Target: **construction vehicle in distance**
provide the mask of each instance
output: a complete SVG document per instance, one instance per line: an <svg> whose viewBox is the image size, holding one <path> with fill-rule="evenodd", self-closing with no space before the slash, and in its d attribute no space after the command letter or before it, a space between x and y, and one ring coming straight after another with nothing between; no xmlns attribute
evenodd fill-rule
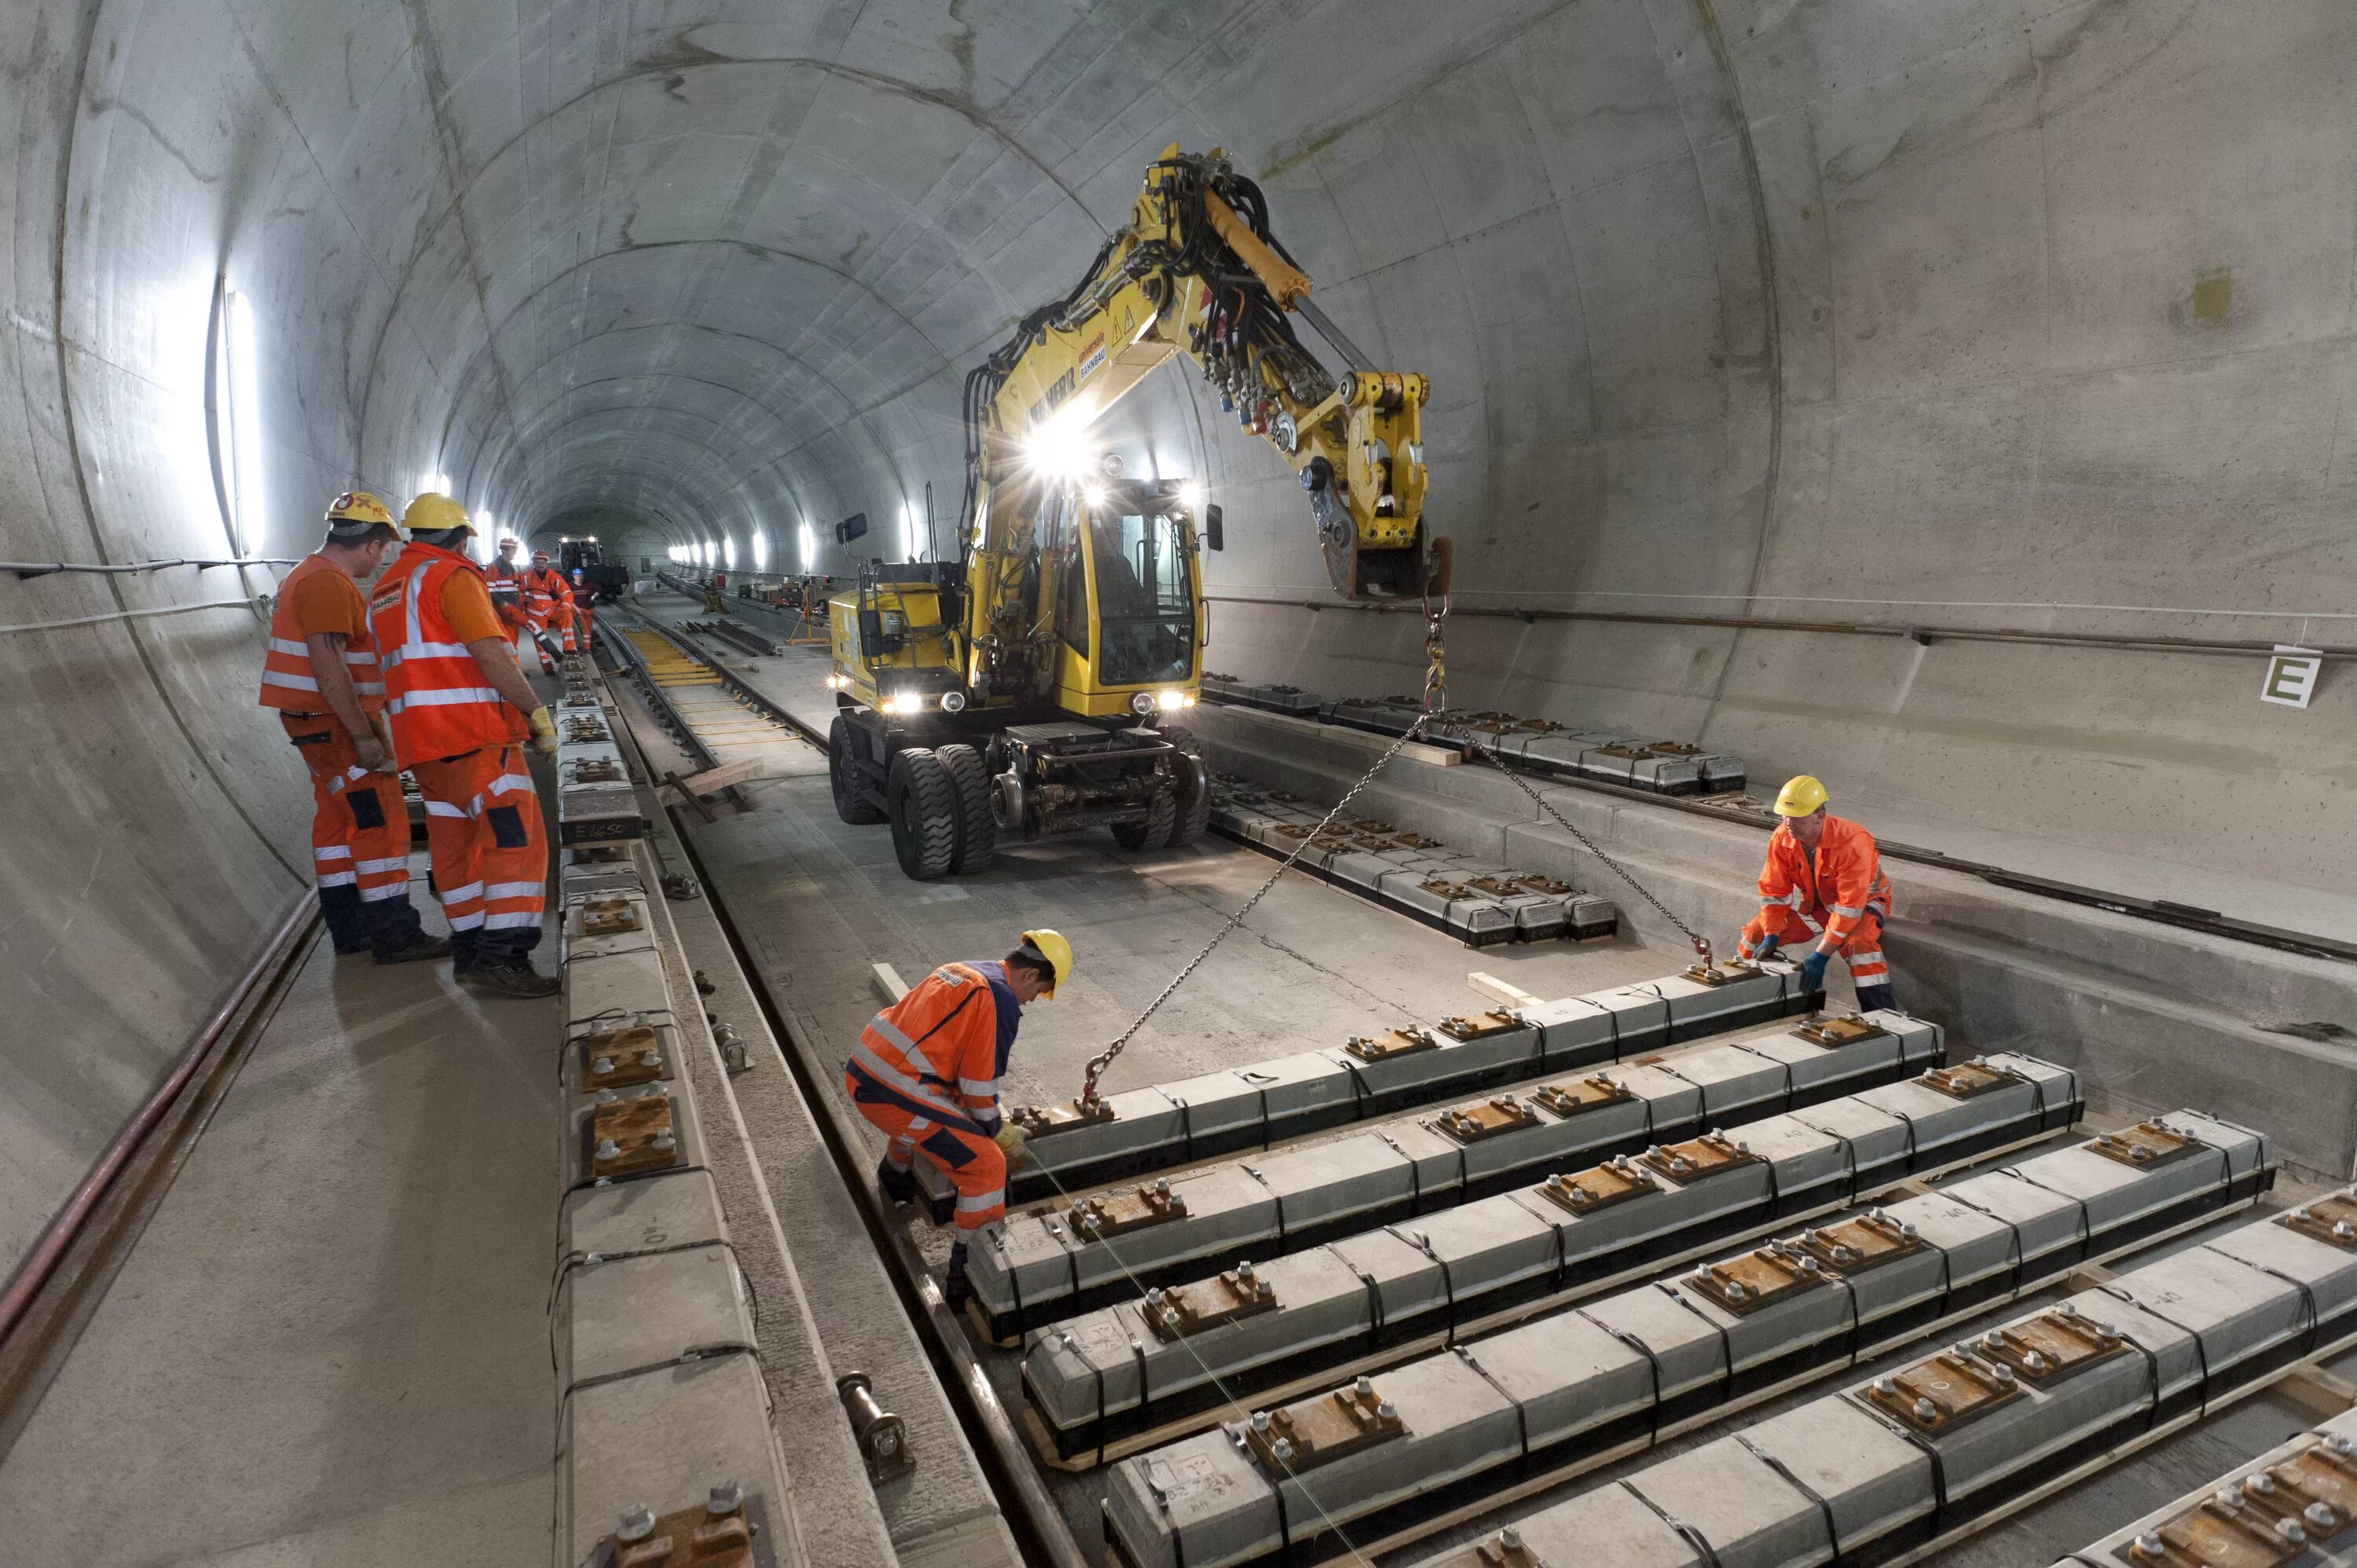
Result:
<svg viewBox="0 0 2357 1568"><path fill-rule="evenodd" d="M1104 825L1131 851L1189 843L1205 831L1211 802L1205 769L1176 718L1198 701L1207 624L1199 549L1221 549L1222 515L1194 483L1129 477L1090 447L1089 430L1154 367L1184 352L1243 425L1271 444L1299 473L1334 586L1351 598L1445 594L1447 546L1425 540L1420 412L1429 392L1424 376L1377 371L1309 302L1310 283L1270 234L1261 190L1221 155L1184 156L1174 144L1148 168L1132 214L1068 294L1031 312L964 382L965 474L958 561L863 567L854 589L830 599L831 675L838 703L829 739L834 801L845 822L889 822L900 866L918 880L981 869L999 841ZM1337 379L1296 338L1289 314L1306 318L1353 367Z"/></svg>

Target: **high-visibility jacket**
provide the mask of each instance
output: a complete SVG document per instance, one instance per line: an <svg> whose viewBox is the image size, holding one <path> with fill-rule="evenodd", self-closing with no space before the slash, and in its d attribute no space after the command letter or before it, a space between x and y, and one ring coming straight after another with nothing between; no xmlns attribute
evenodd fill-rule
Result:
<svg viewBox="0 0 2357 1568"><path fill-rule="evenodd" d="M562 574L554 569L535 566L527 570L520 580L523 607L535 628L564 624L572 605L572 596Z"/></svg>
<svg viewBox="0 0 2357 1568"><path fill-rule="evenodd" d="M503 557L496 557L483 572L492 602L501 619L515 628L521 628L529 623L520 570Z"/></svg>
<svg viewBox="0 0 2357 1568"><path fill-rule="evenodd" d="M946 963L868 1023L845 1066L856 1100L891 1105L932 1122L995 1135L1002 1122L997 1089L1020 1022L1019 1006L998 961Z"/></svg>
<svg viewBox="0 0 2357 1568"><path fill-rule="evenodd" d="M1836 942L1847 940L1869 908L1888 918L1893 887L1880 867L1877 846L1871 833L1855 822L1827 815L1813 863L1787 826L1781 824L1771 836L1758 886L1763 908L1790 908L1818 922Z"/></svg>
<svg viewBox="0 0 2357 1568"><path fill-rule="evenodd" d="M294 713L329 714L314 672L306 632L291 609L297 588L320 573L332 573L350 583L348 574L317 552L304 558L281 583L273 613L259 698L260 705ZM373 715L385 705L385 692L374 639L365 618L359 631L348 634L342 654L363 714ZM356 583L350 590L355 599L360 596Z"/></svg>
<svg viewBox="0 0 2357 1568"><path fill-rule="evenodd" d="M458 573L483 578L483 569L461 553L413 541L385 574L371 596L371 622L384 672L386 713L397 762L403 767L522 740L530 733L523 716L490 686L468 645L458 639L445 609L444 588Z"/></svg>

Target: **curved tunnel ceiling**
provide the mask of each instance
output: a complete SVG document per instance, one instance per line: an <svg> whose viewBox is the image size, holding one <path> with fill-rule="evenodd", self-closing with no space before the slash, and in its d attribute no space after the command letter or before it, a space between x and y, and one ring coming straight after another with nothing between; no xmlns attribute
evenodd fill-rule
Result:
<svg viewBox="0 0 2357 1568"><path fill-rule="evenodd" d="M1774 342L1759 304L1758 253L1738 124L1695 6L1486 5L1476 27L1452 9L1178 3L1137 6L880 5L796 7L800 19L748 23L735 6L665 5L661 27L624 27L595 7L564 8L501 38L436 21L411 57L436 99L435 130L461 194L427 216L375 363L363 457L398 471L416 447L511 527L597 502L652 507L673 532L709 536L888 506L933 481L955 505L958 381L1019 314L1066 285L1127 208L1146 162L1168 141L1220 145L1270 187L1274 220L1338 317L1377 354L1430 349L1437 466L1545 403L1593 425L1609 349L1580 341L1579 294L1643 291L1647 332L1671 338L1674 382L1629 417L1668 427L1765 409L1759 367ZM1650 238L1635 280L1621 262L1589 281L1561 197L1621 183ZM1473 312L1554 315L1529 365L1480 365L1432 314L1432 293L1491 293ZM1140 417L1181 430L1186 467L1220 467L1191 393L1167 386L1141 395ZM1282 466L1234 441L1241 478L1284 478ZM454 81L436 65L462 52L480 63ZM451 344L429 365L409 344ZM379 94L415 91L391 70Z"/></svg>

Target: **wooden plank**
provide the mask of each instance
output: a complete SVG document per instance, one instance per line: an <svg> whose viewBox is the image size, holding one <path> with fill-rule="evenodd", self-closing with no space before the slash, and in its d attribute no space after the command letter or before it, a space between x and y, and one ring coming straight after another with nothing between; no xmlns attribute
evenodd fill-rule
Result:
<svg viewBox="0 0 2357 1568"><path fill-rule="evenodd" d="M1538 1004L1542 999L1500 978L1483 972L1471 972L1467 976L1468 985L1480 995L1509 1008L1527 1008Z"/></svg>
<svg viewBox="0 0 2357 1568"><path fill-rule="evenodd" d="M896 1004L904 998L909 988L889 963L877 962L871 966L871 980L888 1004Z"/></svg>

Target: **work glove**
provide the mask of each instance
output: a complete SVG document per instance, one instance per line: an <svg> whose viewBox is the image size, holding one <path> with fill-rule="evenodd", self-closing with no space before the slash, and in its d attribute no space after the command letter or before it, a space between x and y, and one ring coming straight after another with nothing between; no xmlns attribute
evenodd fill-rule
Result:
<svg viewBox="0 0 2357 1568"><path fill-rule="evenodd" d="M1781 944L1781 938L1771 934L1763 938L1756 950L1744 951L1740 940L1738 940L1738 952L1741 956L1754 960L1765 960L1776 952Z"/></svg>
<svg viewBox="0 0 2357 1568"><path fill-rule="evenodd" d="M996 1134L994 1140L1006 1156L1010 1166L1017 1160L1028 1142L1028 1135L1021 1126L1010 1122L1002 1125Z"/></svg>
<svg viewBox="0 0 2357 1568"><path fill-rule="evenodd" d="M1801 975L1804 993L1822 991L1831 955L1820 950L1812 950L1802 963Z"/></svg>
<svg viewBox="0 0 2357 1568"><path fill-rule="evenodd" d="M394 771L388 758L385 746L374 735L354 736L352 743L357 764L364 769L376 772Z"/></svg>
<svg viewBox="0 0 2357 1568"><path fill-rule="evenodd" d="M531 733L529 746L535 753L545 755L553 754L559 748L553 718L545 704L533 710L528 718Z"/></svg>

